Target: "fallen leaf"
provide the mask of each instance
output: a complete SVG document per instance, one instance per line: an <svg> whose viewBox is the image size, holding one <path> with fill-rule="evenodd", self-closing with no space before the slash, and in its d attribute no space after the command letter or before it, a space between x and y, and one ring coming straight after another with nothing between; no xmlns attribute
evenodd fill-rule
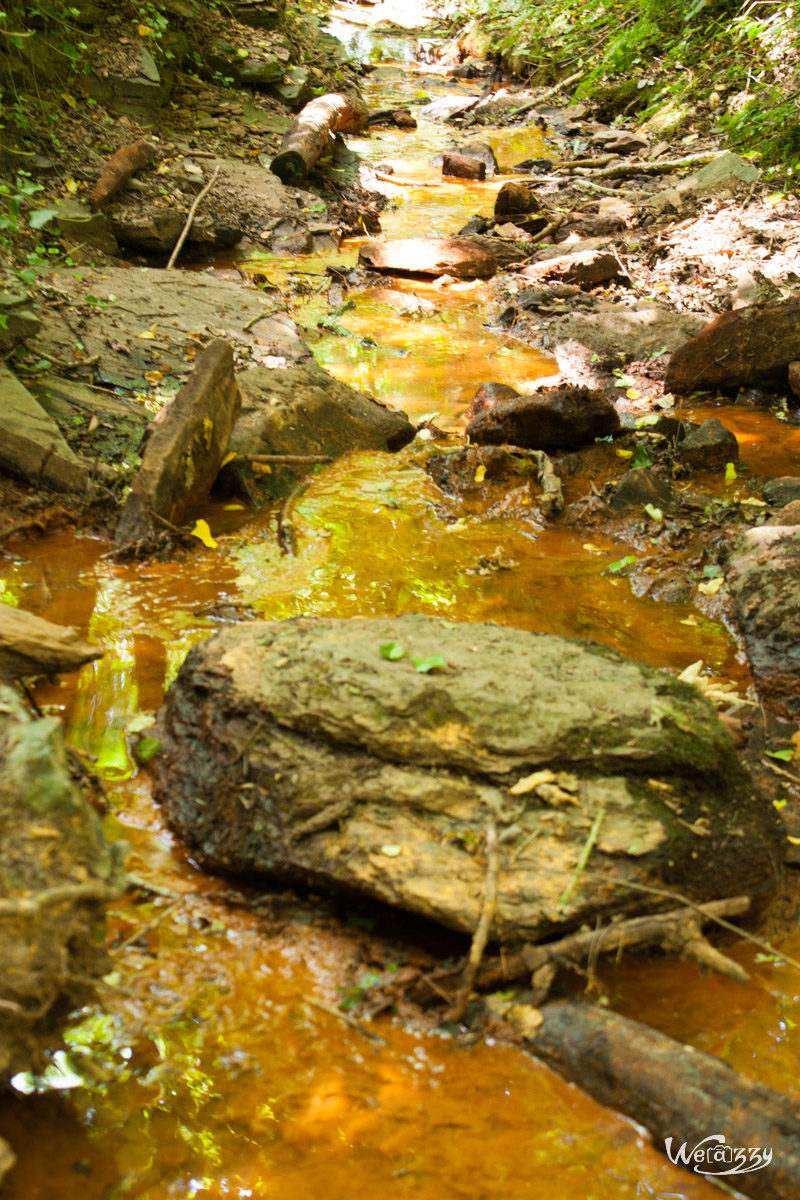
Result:
<svg viewBox="0 0 800 1200"><path fill-rule="evenodd" d="M402 846L393 844L382 845L380 850L381 854L390 857L398 857L402 852Z"/></svg>
<svg viewBox="0 0 800 1200"><path fill-rule="evenodd" d="M486 474L486 465L480 464L475 471L474 477L474 481L478 483L482 482L485 478Z"/></svg>
<svg viewBox="0 0 800 1200"><path fill-rule="evenodd" d="M546 769L542 769L519 780L508 789L508 794L516 796L530 793L543 784L556 782L557 776L552 770Z"/></svg>
<svg viewBox="0 0 800 1200"><path fill-rule="evenodd" d="M698 583L698 590L703 594L709 596L714 596L723 586L724 580L721 576Z"/></svg>
<svg viewBox="0 0 800 1200"><path fill-rule="evenodd" d="M192 536L196 537L206 546L210 548L216 548L218 544L211 534L210 528L207 522L202 519L198 519L190 532Z"/></svg>

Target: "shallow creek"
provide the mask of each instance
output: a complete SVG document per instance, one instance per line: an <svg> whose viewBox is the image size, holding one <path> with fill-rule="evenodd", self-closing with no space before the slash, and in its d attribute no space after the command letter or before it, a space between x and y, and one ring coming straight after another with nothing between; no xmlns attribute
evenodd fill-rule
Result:
<svg viewBox="0 0 800 1200"><path fill-rule="evenodd" d="M345 922L284 923L278 897L261 911L227 907L218 897L232 885L201 874L165 828L128 748L131 738L158 705L188 648L220 627L215 605L245 605L270 620L305 614L349 616L423 611L599 640L660 667L680 670L697 658L746 689L749 680L739 647L714 613L637 598L627 580L607 570L630 546L544 527L520 502L501 512L443 498L420 468L414 448L399 455L354 454L317 473L292 510L297 553L288 557L277 548L277 512L254 515L236 506L214 506L206 513L219 544L172 562L121 566L102 557L109 545L93 537L63 534L7 545L14 558L0 584L6 600L79 629L104 648L105 657L59 688L40 689L39 703L64 717L69 742L94 756L110 800L107 833L130 843L129 869L186 900L126 898L110 914L114 969L98 1007L87 1011L72 1029L70 1058L59 1058L38 1096L0 1102L0 1132L14 1144L20 1162L6 1184L9 1200L134 1197L375 1198L386 1196L585 1200L630 1200L642 1196L710 1200L720 1190L671 1166L637 1129L596 1105L517 1050L487 1041L470 1047L386 1017L375 1023L387 1045L376 1046L307 999L338 1005L337 964L350 956L347 907L336 910ZM372 288L336 319L352 336L325 335L313 348L329 371L420 418L436 413L439 425L457 432L477 384L495 378L522 388L554 370L550 358L486 327L485 285L393 284L436 304L432 317L400 315ZM800 1018L800 974L782 962L761 961L744 942L730 952L754 975L750 987L700 976L696 967L663 960L625 962L601 975L613 1006L693 1044L800 1099L800 1063L792 1031ZM498 183L441 185L428 160L451 140L448 128L421 123L418 132L381 131L351 144L371 162L390 162L408 186L385 185L396 206L383 215L384 234L454 233L473 212L490 211ZM411 66L407 38L383 43L400 61L383 63L365 84L370 105L416 103L455 87ZM757 473L787 473L774 459L775 422L748 410L735 430ZM542 134L532 130L480 130L504 165L543 152ZM354 263L357 245L322 260L261 260L256 266L277 281L302 268L321 288L326 262ZM299 317L312 325L326 311L322 292L312 295ZM357 40L366 54L376 41L341 22L334 32ZM508 567L482 576L469 568L492 557ZM785 941L786 953L800 958L799 934ZM386 935L401 947L402 919Z"/></svg>

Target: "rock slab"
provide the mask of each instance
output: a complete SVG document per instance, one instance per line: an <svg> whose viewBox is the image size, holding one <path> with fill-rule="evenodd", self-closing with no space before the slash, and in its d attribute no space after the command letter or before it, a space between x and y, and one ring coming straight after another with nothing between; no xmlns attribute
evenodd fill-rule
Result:
<svg viewBox="0 0 800 1200"><path fill-rule="evenodd" d="M0 366L0 466L30 481L35 485L66 492L84 492L89 483L89 468L70 448L57 426L27 389L4 365Z"/></svg>
<svg viewBox="0 0 800 1200"><path fill-rule="evenodd" d="M147 444L140 469L129 492L115 536L115 545L121 546L147 538L152 532L154 519L160 517L172 526L180 525L207 496L219 472L242 403L233 367L233 352L229 343L219 338L201 354L192 374L164 412Z"/></svg>
<svg viewBox="0 0 800 1200"><path fill-rule="evenodd" d="M704 900L770 887L783 841L782 823L772 806L758 801L736 757L730 735L697 689L594 644L483 624L462 625L415 613L395 619L307 619L249 623L230 628L190 651L159 715L155 791L172 825L204 863L216 869L354 890L467 932L474 930L481 910L487 866L481 840L491 818L500 832L500 876L491 936L507 941L529 939L606 914L646 910L650 903L643 892L626 888L626 881L667 886ZM594 848L578 871L590 834Z"/></svg>
<svg viewBox="0 0 800 1200"><path fill-rule="evenodd" d="M743 387L788 388L789 364L800 357L800 299L796 297L763 306L758 305L737 309L718 316L697 335L674 352L669 361L665 384L666 391L683 394L696 390L709 391Z"/></svg>
<svg viewBox="0 0 800 1200"><path fill-rule="evenodd" d="M489 251L464 238L415 238L392 241L368 241L361 248L359 254L359 264L370 269L388 274L437 276L447 274L463 279L488 278L495 274L498 268L497 260Z"/></svg>

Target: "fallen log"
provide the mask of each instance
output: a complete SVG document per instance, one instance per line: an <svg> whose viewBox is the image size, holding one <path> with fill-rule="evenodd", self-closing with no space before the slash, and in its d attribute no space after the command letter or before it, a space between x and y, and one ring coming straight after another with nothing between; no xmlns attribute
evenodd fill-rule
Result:
<svg viewBox="0 0 800 1200"><path fill-rule="evenodd" d="M439 276L445 273L461 279L488 278L495 274L499 265L493 255L466 238L415 238L392 241L369 241L362 246L359 255L359 264L373 270L390 274Z"/></svg>
<svg viewBox="0 0 800 1200"><path fill-rule="evenodd" d="M366 128L369 121L369 110L362 100L354 95L333 93L318 97L308 103L291 123L283 139L278 154L271 160L270 169L286 185L296 184L306 177L316 163L333 146L336 133L356 133Z"/></svg>
<svg viewBox="0 0 800 1200"><path fill-rule="evenodd" d="M89 198L89 205L92 211L96 212L106 204L131 178L135 172L148 164L156 154L155 146L143 140L134 143L122 147L111 156Z"/></svg>
<svg viewBox="0 0 800 1200"><path fill-rule="evenodd" d="M101 657L103 653L100 648L83 641L72 628L52 623L29 612L2 603L0 607L0 678L10 679L33 675L73 671L85 664Z"/></svg>
<svg viewBox="0 0 800 1200"><path fill-rule="evenodd" d="M796 1101L764 1085L744 1078L722 1060L680 1043L644 1025L593 1005L564 1001L537 1010L522 1005L511 1014L528 1050L563 1077L577 1084L600 1103L627 1116L647 1129L656 1145L676 1164L703 1176L720 1177L754 1200L796 1200L800 1192L800 1108Z"/></svg>

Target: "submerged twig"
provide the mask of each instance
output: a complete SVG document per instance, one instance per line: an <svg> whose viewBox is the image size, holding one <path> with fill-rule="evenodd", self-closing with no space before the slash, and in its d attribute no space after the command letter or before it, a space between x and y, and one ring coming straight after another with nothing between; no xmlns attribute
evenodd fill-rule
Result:
<svg viewBox="0 0 800 1200"><path fill-rule="evenodd" d="M378 1045L384 1046L388 1045L386 1040L372 1031L360 1021L340 1009L306 995L306 1002L318 1009L336 1018Z"/></svg>

